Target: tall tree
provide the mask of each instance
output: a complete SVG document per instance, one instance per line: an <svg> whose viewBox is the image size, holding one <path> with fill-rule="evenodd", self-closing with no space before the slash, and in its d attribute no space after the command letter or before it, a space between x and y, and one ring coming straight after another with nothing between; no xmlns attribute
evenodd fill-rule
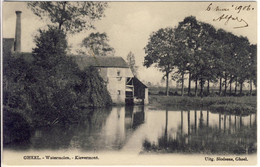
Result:
<svg viewBox="0 0 260 167"><path fill-rule="evenodd" d="M237 64L237 54L235 50L235 45L236 37L235 35L231 33L227 33L225 40L224 38L226 45L225 43L227 50L225 60L226 61L225 66L226 71L225 72L225 80L224 87L225 85L224 94L225 96L227 93L228 81L226 80L229 80L229 94L232 95L232 83L235 81L239 70L238 71L239 64Z"/></svg>
<svg viewBox="0 0 260 167"><path fill-rule="evenodd" d="M187 70L189 74L188 93L188 95L190 95L191 77L191 70L194 51L194 44L193 37L197 32L198 34L198 29L197 31L198 26L196 18L192 16L188 16L190 17L186 17L181 23L180 21L175 31L175 38L179 45L179 52L181 52L183 53L178 56L178 62L180 62L181 63L177 64L179 72L182 76L183 79L184 77L185 71Z"/></svg>
<svg viewBox="0 0 260 167"><path fill-rule="evenodd" d="M138 73L138 71L137 73L138 67L136 65L135 59L135 55L130 51L127 56L127 62L133 74L133 75L137 77Z"/></svg>
<svg viewBox="0 0 260 167"><path fill-rule="evenodd" d="M250 45L250 66L249 77L250 91L250 95L252 95L252 84L253 82L256 87L257 85L257 45Z"/></svg>
<svg viewBox="0 0 260 167"><path fill-rule="evenodd" d="M223 45L223 42L218 40L215 40L213 44L211 45L209 49L211 50L210 52L213 57L212 62L213 60L212 74L214 75L213 79L210 79L210 81L215 83L219 81L219 95L221 95L222 89L222 81L224 65L224 59L223 61L222 57L225 56L224 49L225 51L225 45Z"/></svg>
<svg viewBox="0 0 260 167"><path fill-rule="evenodd" d="M178 68L177 74L178 72L181 76L181 96L184 96L184 82L185 78L184 77L187 72L188 68L189 62L187 58L189 54L185 54L185 52L182 52L186 49L181 49L184 47L179 47L179 53L176 59L176 62L178 62L176 65Z"/></svg>
<svg viewBox="0 0 260 167"><path fill-rule="evenodd" d="M236 74L237 67L240 65L236 63L237 55L235 50L234 49L234 41L236 40L236 36L229 32L224 32L224 37L221 39L218 40L222 40L225 46L224 47L224 54L222 57L224 63L223 70L222 68L223 73L224 83L223 82L224 88L224 95L228 94L227 93L228 81L229 79L230 91L230 95L232 92L232 83Z"/></svg>
<svg viewBox="0 0 260 167"><path fill-rule="evenodd" d="M109 45L109 40L106 34L107 33L102 33L96 32L98 33L91 33L88 37L84 38L81 45L84 49L80 51L82 52L89 55L93 56L114 56L115 51L114 48Z"/></svg>
<svg viewBox="0 0 260 167"><path fill-rule="evenodd" d="M175 51L174 29L172 28L162 28L157 31L152 33L149 38L148 43L144 49L145 49L145 54L146 54L144 62L144 66L149 67L154 64L156 68L158 68L164 73L164 77L166 77L166 96L170 95L169 94L169 86L168 88L169 80L169 76L172 71L173 71L174 67L175 59L176 55Z"/></svg>
<svg viewBox="0 0 260 167"><path fill-rule="evenodd" d="M39 30L39 35L35 37L36 46L33 50L34 63L34 76L36 76L36 82L32 83L30 89L28 90L31 97L32 108L35 113L39 115L38 120L40 116L44 120L50 123L54 123L58 121L63 121L67 120L66 115L70 115L76 106L77 97L73 89L78 82L80 81L78 76L76 75L79 71L77 65L70 59L72 58L66 56L67 43L66 36L63 30L60 30L56 27L49 27L49 29L44 31Z"/></svg>
<svg viewBox="0 0 260 167"><path fill-rule="evenodd" d="M186 70L189 74L189 78L188 93L190 96L190 90L191 80L195 80L195 95L197 95L197 85L199 77L200 66L201 62L201 52L203 41L204 40L205 42L205 37L202 36L203 32L202 23L196 20L195 16L191 16L184 18L183 22L180 22L175 32L176 40L179 44L179 53L181 52L183 53L177 57L181 57L182 60L178 60L181 62L178 66L177 64L179 70L181 71L182 75L182 77Z"/></svg>
<svg viewBox="0 0 260 167"><path fill-rule="evenodd" d="M185 18L182 22L180 22L175 32L175 36L178 43L178 47L177 45L179 55L178 56L178 64L176 64L179 70L182 75L182 81L184 77L184 75L188 70L189 74L189 79L188 94L190 94L190 89L191 79L195 80L195 95L197 95L198 80L200 81L201 93L202 95L205 81L207 80L209 82L210 78L213 76L211 72L213 66L212 57L209 53L209 47L214 41L214 36L216 32L215 28L209 24L204 23L196 20L196 17L190 16ZM183 85L182 87L182 96L183 94Z"/></svg>
<svg viewBox="0 0 260 167"><path fill-rule="evenodd" d="M216 75L216 76L219 80L219 95L223 94L222 93L222 90L223 82L225 86L224 93L226 92L228 75L230 63L230 56L232 48L229 46L231 46L229 40L231 40L231 36L225 30L221 29L220 28L217 32L216 36L216 40L214 44L214 47L219 49L217 49L213 50L212 53L214 56L214 67ZM223 81L224 78L224 83Z"/></svg>
<svg viewBox="0 0 260 167"><path fill-rule="evenodd" d="M247 38L245 37L239 36L241 37L237 37L235 41L235 47L234 51L236 55L237 65L238 65L237 68L239 69L238 72L238 80L240 87L240 95L242 95L242 91L244 82L248 79L250 78L251 61L250 56L251 56L250 51L250 44Z"/></svg>
<svg viewBox="0 0 260 167"><path fill-rule="evenodd" d="M199 54L199 64L197 69L198 73L197 75L198 75L200 82L201 91L200 92L201 96L203 96L204 90L204 85L207 80L209 86L209 81L214 79L214 77L215 77L213 68L214 66L214 62L213 60L214 58L211 53L211 48L214 44L216 32L215 28L211 25L206 23L200 22L200 29L199 38L197 38L197 44L199 47L197 51L196 49L197 54Z"/></svg>
<svg viewBox="0 0 260 167"><path fill-rule="evenodd" d="M39 30L39 34L35 37L34 41L36 45L36 46L33 50L33 54L35 63L42 66L47 69L49 69L53 67L58 63L59 63L60 59L66 55L68 46L67 42L66 35L63 31L58 29L57 27L49 26L49 30Z"/></svg>
<svg viewBox="0 0 260 167"><path fill-rule="evenodd" d="M79 32L85 29L94 28L93 22L100 19L104 16L104 12L108 5L107 2L94 2L90 1L82 2L52 1L43 1L35 2L31 1L33 2L27 2L27 6L33 11L33 13L42 19L48 18L53 24L58 26L59 29L62 29L68 32L72 33Z"/></svg>

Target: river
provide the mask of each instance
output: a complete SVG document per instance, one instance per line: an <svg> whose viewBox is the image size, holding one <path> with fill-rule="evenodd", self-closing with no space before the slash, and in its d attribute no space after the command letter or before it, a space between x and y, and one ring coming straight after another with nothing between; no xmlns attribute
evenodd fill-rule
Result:
<svg viewBox="0 0 260 167"><path fill-rule="evenodd" d="M5 149L13 150L75 150L89 152L104 152L108 151L140 153L152 152L163 153L188 153L245 154L256 153L256 115L252 114L247 116L242 116L214 113L204 110L174 110L169 108L165 110L153 108L148 106L122 106L120 107L114 107L107 109L93 111L92 115L88 119L83 121L83 123L66 127L41 128L36 130L27 144L9 146Z"/></svg>

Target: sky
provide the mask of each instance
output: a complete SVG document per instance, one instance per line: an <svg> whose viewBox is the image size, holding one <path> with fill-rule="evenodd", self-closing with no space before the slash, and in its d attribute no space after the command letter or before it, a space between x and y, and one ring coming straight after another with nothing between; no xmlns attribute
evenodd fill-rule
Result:
<svg viewBox="0 0 260 167"><path fill-rule="evenodd" d="M73 53L80 48L80 44L84 38L88 36L92 32L106 32L109 38L109 43L115 50L115 56L123 57L126 60L127 55L130 51L134 53L136 60L136 64L139 68L138 69L139 78L145 82L160 83L163 75L157 68L153 67L147 69L143 64L145 55L144 48L147 45L150 34L162 28L178 26L178 23L188 16L195 16L199 20L211 24L217 29L221 28L234 34L240 36L246 36L252 44L257 44L257 6L256 2L109 2L109 8L106 9L104 18L94 23L96 29L86 31L73 35L68 35L68 41ZM4 38L14 38L15 34L15 24L16 18L15 11L18 10L22 11L22 52L31 52L33 47L35 47L33 40L39 28L46 28L47 20L41 20L36 16L26 7L26 3L22 2L3 2L3 14L2 19L3 27L2 32ZM234 20L230 19L227 23L227 19L217 19L223 15L228 17L232 15ZM249 27L239 28L233 28L245 25L247 23Z"/></svg>

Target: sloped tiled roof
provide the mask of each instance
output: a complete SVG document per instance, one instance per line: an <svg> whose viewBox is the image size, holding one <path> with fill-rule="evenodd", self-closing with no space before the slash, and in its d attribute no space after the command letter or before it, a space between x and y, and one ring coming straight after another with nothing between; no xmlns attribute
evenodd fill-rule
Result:
<svg viewBox="0 0 260 167"><path fill-rule="evenodd" d="M80 69L83 69L88 66L101 67L107 67L124 68L129 68L127 64L123 58L121 57L102 56L94 56L96 57L88 56L74 56L75 59L77 64L79 65Z"/></svg>

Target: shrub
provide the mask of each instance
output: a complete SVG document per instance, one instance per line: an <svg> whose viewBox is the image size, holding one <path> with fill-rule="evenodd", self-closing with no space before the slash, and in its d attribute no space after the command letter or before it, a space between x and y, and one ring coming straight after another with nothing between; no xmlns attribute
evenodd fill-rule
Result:
<svg viewBox="0 0 260 167"><path fill-rule="evenodd" d="M247 105L231 104L214 104L214 105L209 106L210 110L222 113L226 113L242 115L246 115L252 113L256 112L255 111L255 108Z"/></svg>
<svg viewBox="0 0 260 167"><path fill-rule="evenodd" d="M165 92L161 91L159 91L158 94L161 95L165 95Z"/></svg>
<svg viewBox="0 0 260 167"><path fill-rule="evenodd" d="M107 106L112 104L112 101L110 95L104 82L102 78L99 74L99 73L95 67L86 67L85 70L81 72L80 77L80 82L77 86L76 84L77 90L77 92L79 96L79 105L87 107L102 107Z"/></svg>
<svg viewBox="0 0 260 167"><path fill-rule="evenodd" d="M4 144L17 143L22 143L26 141L28 141L31 136L31 130L32 130L29 124L26 120L20 113L13 111L9 109L4 108L3 111L3 142Z"/></svg>

